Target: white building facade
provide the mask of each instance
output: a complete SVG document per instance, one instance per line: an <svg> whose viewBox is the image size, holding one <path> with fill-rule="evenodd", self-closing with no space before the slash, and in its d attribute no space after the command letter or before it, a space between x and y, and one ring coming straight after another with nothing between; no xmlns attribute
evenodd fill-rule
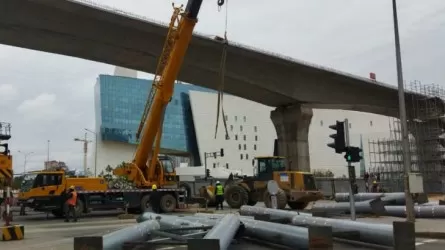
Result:
<svg viewBox="0 0 445 250"><path fill-rule="evenodd" d="M185 162L193 166L202 166L206 163L208 168L217 172L216 168L223 169L227 172L234 171L249 175L253 175L252 159L257 156L273 156L274 141L277 137L275 129L270 117L270 113L274 108L262 105L254 102L230 95L224 95L224 116L220 113L217 134L215 139L215 132L217 112L217 93L210 91L204 91L191 89L186 91L184 85L180 85L182 92L180 96L184 99L173 99L169 105L179 105L178 108L168 113L169 125L164 127L168 136L163 141L163 153L174 153L177 166ZM364 161L365 167L369 167L369 157L368 140L389 137L389 117L353 111L315 109L313 113L309 134L310 165L312 170L331 170L337 178L347 174L346 163L343 155L335 154L334 150L326 145L334 140L328 136L335 132L328 126L335 124L336 120L349 119L350 142L354 146L359 146L363 142ZM93 171L95 154L89 156L90 169L97 174L105 170L107 165L114 167L124 162L131 162L136 149L136 144L130 133L121 131L128 131L128 126L136 127L139 114L131 116L130 112L133 107L115 107L116 111L110 108L117 97L109 97L100 92L100 84L96 84L96 95L95 93L97 144L97 170ZM125 140L105 138L103 122L108 122L111 118L119 121L116 127L119 131L113 131L113 136L126 136ZM224 148L224 157L205 157L205 153L218 152ZM191 129L195 132L182 135L175 135L176 131L182 131L182 126L184 131ZM183 146L177 146L175 142L180 141L183 136L186 140ZM112 112L124 112L125 116L117 118ZM228 138L224 126L223 119L226 120ZM356 171L358 176L360 164L356 163ZM105 108L109 111L106 115L102 115ZM175 123L177 119L186 120ZM106 102L100 98L107 98Z"/></svg>

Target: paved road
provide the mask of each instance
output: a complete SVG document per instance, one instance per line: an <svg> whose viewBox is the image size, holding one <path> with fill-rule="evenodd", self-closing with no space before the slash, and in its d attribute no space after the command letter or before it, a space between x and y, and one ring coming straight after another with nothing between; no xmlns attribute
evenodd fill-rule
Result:
<svg viewBox="0 0 445 250"><path fill-rule="evenodd" d="M111 211L109 212L95 212L87 216L82 218L76 223L65 223L63 220L54 218L50 215L47 219L45 214L31 212L26 216L15 216L15 223L25 224L25 240L14 242L0 242L0 249L5 250L26 250L30 249L41 250L73 250L73 237L95 235L102 235L127 226L135 224L135 219L123 220L117 219L118 211ZM445 241L441 240L417 239L417 249L424 250L441 250L445 249ZM264 250L277 249L263 245L254 245L243 241L238 244L234 245L231 249L235 250L252 249ZM370 249L368 248L358 248L358 247L336 244L335 249ZM185 250L185 247L167 247L162 250Z"/></svg>

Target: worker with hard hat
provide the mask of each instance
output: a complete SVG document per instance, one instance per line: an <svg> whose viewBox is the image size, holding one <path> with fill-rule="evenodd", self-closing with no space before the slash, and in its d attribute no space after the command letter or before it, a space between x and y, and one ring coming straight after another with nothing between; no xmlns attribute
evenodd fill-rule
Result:
<svg viewBox="0 0 445 250"><path fill-rule="evenodd" d="M153 184L151 188L152 190L151 195L150 193L150 198L149 202L153 212L157 213L161 213L160 204L160 194L157 189L157 185L155 184Z"/></svg>
<svg viewBox="0 0 445 250"><path fill-rule="evenodd" d="M378 184L376 180L373 180L372 187L372 192L378 192Z"/></svg>
<svg viewBox="0 0 445 250"><path fill-rule="evenodd" d="M77 193L74 186L70 186L67 195L67 199L65 204L66 206L66 215L65 222L69 222L70 218L70 214L71 214L73 218L73 222L77 222L76 208L77 200Z"/></svg>
<svg viewBox="0 0 445 250"><path fill-rule="evenodd" d="M216 210L220 209L223 210L224 194L224 188L221 184L220 181L217 181L215 187L215 192Z"/></svg>

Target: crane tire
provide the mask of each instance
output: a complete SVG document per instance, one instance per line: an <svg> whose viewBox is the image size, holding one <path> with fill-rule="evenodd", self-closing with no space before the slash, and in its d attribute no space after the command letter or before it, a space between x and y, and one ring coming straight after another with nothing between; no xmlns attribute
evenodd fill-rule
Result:
<svg viewBox="0 0 445 250"><path fill-rule="evenodd" d="M286 207L287 203L287 197L285 192L281 189L279 189L276 195L277 201L277 209L283 209ZM266 190L264 194L264 202L266 207L268 208L272 208L270 193Z"/></svg>
<svg viewBox="0 0 445 250"><path fill-rule="evenodd" d="M160 207L162 212L167 213L173 212L176 209L177 205L177 201L175 197L172 194L168 193L163 195L162 196L160 200Z"/></svg>
<svg viewBox="0 0 445 250"><path fill-rule="evenodd" d="M246 189L243 187L239 185L230 185L230 186L226 188L224 196L225 200L230 207L235 209L239 209L242 206L247 204L249 200L249 195Z"/></svg>
<svg viewBox="0 0 445 250"><path fill-rule="evenodd" d="M150 207L150 195L146 195L142 197L140 203L140 209L143 213L144 212Z"/></svg>

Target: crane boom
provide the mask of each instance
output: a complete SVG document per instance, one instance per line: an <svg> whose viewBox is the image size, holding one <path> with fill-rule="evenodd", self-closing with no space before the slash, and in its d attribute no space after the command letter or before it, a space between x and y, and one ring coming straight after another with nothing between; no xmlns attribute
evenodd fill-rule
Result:
<svg viewBox="0 0 445 250"><path fill-rule="evenodd" d="M137 135L141 137L132 163L127 163L123 169L117 169L113 172L117 175L123 175L140 187L147 187L153 184L161 185L166 182L163 168L158 155L162 133L162 127L165 110L173 95L175 81L180 70L189 44L193 35L193 31L202 2L202 0L189 0L186 7L185 11L180 13L180 8L175 8L165 43L163 52L160 58L157 71L149 97ZM177 27L173 24L178 21ZM148 161L151 154L152 160ZM170 177L167 181L173 181Z"/></svg>

